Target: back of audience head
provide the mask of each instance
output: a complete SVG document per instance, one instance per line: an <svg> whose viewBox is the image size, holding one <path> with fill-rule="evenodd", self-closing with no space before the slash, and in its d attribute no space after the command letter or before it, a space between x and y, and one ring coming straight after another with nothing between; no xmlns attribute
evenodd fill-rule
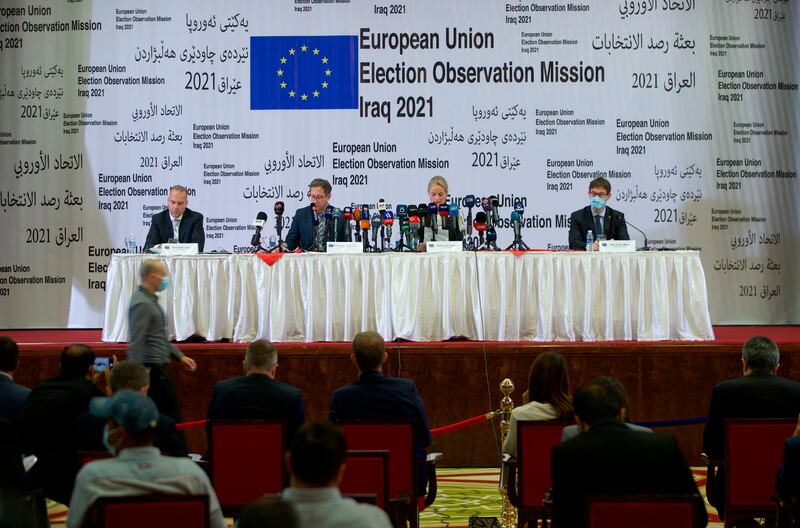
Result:
<svg viewBox="0 0 800 528"><path fill-rule="evenodd" d="M776 343L767 337L759 336L751 337L743 346L742 351L742 360L745 373L756 371L775 373L779 367L780 361L780 354Z"/></svg>
<svg viewBox="0 0 800 528"><path fill-rule="evenodd" d="M273 344L266 340L261 339L251 342L246 351L244 365L246 372L250 373L252 372L268 374L270 377L274 377L278 362L278 357L277 350Z"/></svg>
<svg viewBox="0 0 800 528"><path fill-rule="evenodd" d="M138 362L130 360L126 360L115 364L110 373L110 385L112 393L125 389L134 391L146 395L149 387L149 369L142 364Z"/></svg>
<svg viewBox="0 0 800 528"><path fill-rule="evenodd" d="M234 528L295 528L299 527L299 519L292 505L278 498L272 497L258 499L250 503L243 507Z"/></svg>
<svg viewBox="0 0 800 528"><path fill-rule="evenodd" d="M613 418L623 420L627 403L627 399L624 388L620 382L613 377L605 376L598 376L580 388L575 394L573 399L574 409L580 424L590 426L600 419Z"/></svg>
<svg viewBox="0 0 800 528"><path fill-rule="evenodd" d="M110 397L101 397L93 398L90 403L90 410L93 415L108 419L107 438L108 445L113 447L112 454L116 454L127 447L135 447L152 446L155 440L157 426L159 415L156 405L149 397L139 392L127 389L121 389Z"/></svg>
<svg viewBox="0 0 800 528"><path fill-rule="evenodd" d="M11 338L7 336L0 336L0 371L11 373L15 371L18 363L19 348L16 342Z"/></svg>
<svg viewBox="0 0 800 528"><path fill-rule="evenodd" d="M541 403L550 403L562 418L571 418L573 414L573 407L566 361L562 355L556 352L546 352L536 357L529 370L527 397L529 402L535 401Z"/></svg>
<svg viewBox="0 0 800 528"><path fill-rule="evenodd" d="M292 443L288 461L291 471L293 487L321 487L338 486L343 475L346 452L346 443L344 435L340 428L328 422L314 422L303 425L297 432Z"/></svg>
<svg viewBox="0 0 800 528"><path fill-rule="evenodd" d="M91 374L95 359L95 354L89 346L82 344L67 345L62 351L60 358L60 376L69 379L74 378L85 377Z"/></svg>
<svg viewBox="0 0 800 528"><path fill-rule="evenodd" d="M360 371L364 373L379 371L386 358L384 338L378 333L373 331L368 331L357 334L352 342L353 357Z"/></svg>

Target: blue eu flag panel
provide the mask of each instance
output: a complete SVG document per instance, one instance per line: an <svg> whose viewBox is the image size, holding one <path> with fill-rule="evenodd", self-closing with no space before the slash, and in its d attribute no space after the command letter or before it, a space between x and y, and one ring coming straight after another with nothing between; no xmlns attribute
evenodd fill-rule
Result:
<svg viewBox="0 0 800 528"><path fill-rule="evenodd" d="M356 36L253 36L251 40L251 110L307 109L358 109L358 53Z"/></svg>

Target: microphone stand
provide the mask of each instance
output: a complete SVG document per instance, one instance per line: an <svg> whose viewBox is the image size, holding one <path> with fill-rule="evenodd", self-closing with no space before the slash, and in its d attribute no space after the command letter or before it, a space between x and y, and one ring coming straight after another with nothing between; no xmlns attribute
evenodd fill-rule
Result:
<svg viewBox="0 0 800 528"><path fill-rule="evenodd" d="M624 224L633 228L638 232L643 235L644 241L644 246L638 249L638 251L649 251L653 248L648 247L648 240L646 234L641 230L637 227L630 223L625 219L623 219ZM614 218L613 214L611 218ZM619 218L616 219L619 220Z"/></svg>

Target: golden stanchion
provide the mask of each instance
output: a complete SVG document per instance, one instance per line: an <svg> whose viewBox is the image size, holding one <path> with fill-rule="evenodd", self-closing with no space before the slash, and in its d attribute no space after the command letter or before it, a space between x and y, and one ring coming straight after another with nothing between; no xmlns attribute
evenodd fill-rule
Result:
<svg viewBox="0 0 800 528"><path fill-rule="evenodd" d="M500 424L501 438L501 445L504 443L509 431L510 427L511 412L513 408L513 402L509 395L515 390L513 382L507 378L501 382L499 387L504 396L500 402L500 412L501 420ZM502 528L516 528L517 514L516 510L510 502L507 494L508 484L508 476L505 468L505 464L501 464L501 468L499 488L499 492L502 498L502 503L501 524Z"/></svg>

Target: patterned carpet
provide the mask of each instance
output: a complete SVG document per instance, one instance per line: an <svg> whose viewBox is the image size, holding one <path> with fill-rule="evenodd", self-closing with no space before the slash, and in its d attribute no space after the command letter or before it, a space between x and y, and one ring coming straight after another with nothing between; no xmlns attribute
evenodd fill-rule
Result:
<svg viewBox="0 0 800 528"><path fill-rule="evenodd" d="M472 468L450 469L441 468L437 470L438 491L435 503L421 514L421 528L447 527L454 528L467 527L470 516L489 517L499 517L502 505L497 489L499 470L494 468ZM47 502L51 524L55 528L65 527L67 511L66 506L53 502ZM692 470L700 492L705 498L706 468L694 467ZM705 502L709 517L708 528L719 528L723 526L716 514L716 510ZM233 521L229 519L229 527Z"/></svg>

